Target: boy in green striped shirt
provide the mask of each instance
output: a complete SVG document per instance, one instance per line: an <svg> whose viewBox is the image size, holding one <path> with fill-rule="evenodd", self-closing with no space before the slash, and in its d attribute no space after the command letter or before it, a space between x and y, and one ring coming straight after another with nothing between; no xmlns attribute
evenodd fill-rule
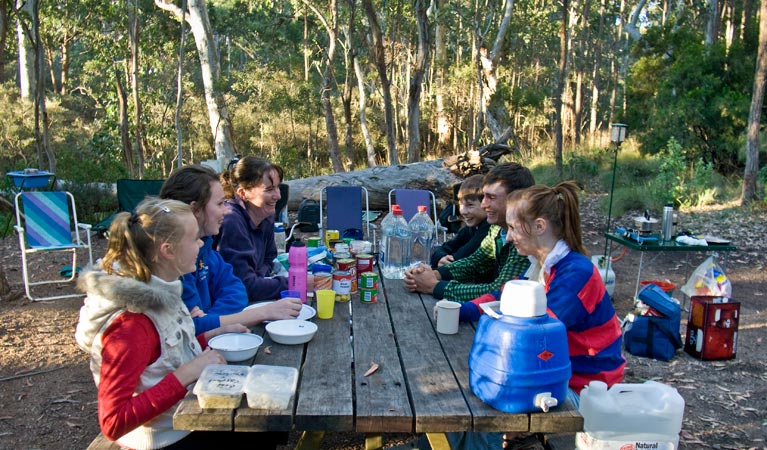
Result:
<svg viewBox="0 0 767 450"><path fill-rule="evenodd" d="M484 178L481 208L487 212L487 220L491 225L487 235L478 248L472 255L434 270L424 264L407 270L405 276L405 284L408 290L432 295L438 299L446 298L460 302L466 302L495 290L499 290L504 283L521 275L529 265L529 259L518 254L513 244L506 242L506 199L508 194L515 190L529 187L535 184L532 174L526 167L513 162L497 165Z"/></svg>

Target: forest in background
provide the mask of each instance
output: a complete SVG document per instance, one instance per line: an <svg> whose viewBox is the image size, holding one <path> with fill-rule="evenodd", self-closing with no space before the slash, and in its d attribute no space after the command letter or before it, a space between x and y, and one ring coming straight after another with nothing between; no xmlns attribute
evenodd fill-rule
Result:
<svg viewBox="0 0 767 450"><path fill-rule="evenodd" d="M523 159L548 159L560 175L586 153L608 151L610 123L624 122L641 155L672 155L670 170L712 172L763 186L767 172L758 165L758 137L764 79L757 67L767 45L760 35L760 4L751 0L663 1L551 0L421 0L273 1L205 0L80 0L0 0L0 166L6 171L28 167L47 169L72 182L111 182L118 178L163 178L181 160L186 163L255 153L284 165L290 178L446 157L494 142L509 143ZM756 112L756 133L749 127Z"/></svg>

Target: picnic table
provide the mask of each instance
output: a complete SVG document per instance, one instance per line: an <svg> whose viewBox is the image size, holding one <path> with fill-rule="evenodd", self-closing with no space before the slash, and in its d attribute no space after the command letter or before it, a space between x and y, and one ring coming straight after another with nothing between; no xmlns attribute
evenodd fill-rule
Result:
<svg viewBox="0 0 767 450"><path fill-rule="evenodd" d="M468 357L473 342L474 324L462 323L456 335L444 335L436 332L431 310L436 302L431 296L408 293L402 280L385 280L380 276L377 303L362 303L355 295L350 302L336 303L333 318L329 320L314 319L319 329L309 344L289 346L273 343L260 325L255 332L263 333L264 343L253 360L245 363L292 366L300 369L297 392L287 410L259 410L249 408L244 398L238 409L201 409L195 396L189 393L174 413L174 428L188 430L248 431L304 431L297 448L303 449L318 448L325 432L356 432L366 434L366 449L382 448L384 433L425 433L435 450L449 449L444 432L458 431L501 432L568 433L582 430L583 418L568 402L545 413L510 414L499 411L484 403L470 391ZM367 374L375 363L378 369Z"/></svg>

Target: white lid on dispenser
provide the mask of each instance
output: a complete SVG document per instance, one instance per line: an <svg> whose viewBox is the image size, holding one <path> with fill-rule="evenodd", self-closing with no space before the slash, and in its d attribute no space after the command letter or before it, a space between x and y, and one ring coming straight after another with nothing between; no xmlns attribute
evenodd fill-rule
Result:
<svg viewBox="0 0 767 450"><path fill-rule="evenodd" d="M547 301L543 285L537 282L528 280L511 280L506 283L501 296L500 307L501 313L505 315L526 318L541 316L546 314Z"/></svg>

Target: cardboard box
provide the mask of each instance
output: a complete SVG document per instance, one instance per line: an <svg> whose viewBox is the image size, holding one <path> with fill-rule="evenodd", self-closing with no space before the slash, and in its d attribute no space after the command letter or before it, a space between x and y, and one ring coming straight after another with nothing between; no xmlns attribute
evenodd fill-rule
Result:
<svg viewBox="0 0 767 450"><path fill-rule="evenodd" d="M687 327L684 349L688 354L703 360L723 360L735 358L737 349L737 343L740 303L719 297L693 296L691 300L691 307Z"/></svg>

